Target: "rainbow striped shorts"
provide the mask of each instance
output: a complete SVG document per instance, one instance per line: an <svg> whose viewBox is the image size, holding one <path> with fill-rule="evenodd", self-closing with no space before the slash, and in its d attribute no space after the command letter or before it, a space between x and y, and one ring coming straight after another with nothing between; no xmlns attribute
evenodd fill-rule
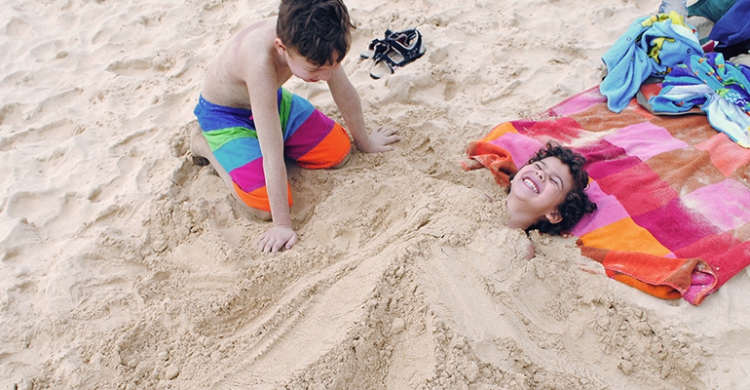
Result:
<svg viewBox="0 0 750 390"><path fill-rule="evenodd" d="M221 106L207 101L201 96L194 111L210 148L219 163L231 176L235 190L241 199L250 207L265 211L270 211L263 167L262 155L251 110ZM278 91L278 104L284 143L284 154L302 167L308 169L320 169L331 168L343 161L351 150L351 142L343 127L312 106L309 101L280 87ZM288 203L292 206L291 188L287 182L289 198Z"/></svg>

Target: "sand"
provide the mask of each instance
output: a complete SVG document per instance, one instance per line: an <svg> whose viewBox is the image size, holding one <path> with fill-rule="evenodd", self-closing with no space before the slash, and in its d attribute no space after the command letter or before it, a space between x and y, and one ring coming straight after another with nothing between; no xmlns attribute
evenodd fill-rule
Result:
<svg viewBox="0 0 750 390"><path fill-rule="evenodd" d="M458 164L467 142L482 136L495 124L536 114L570 96L598 84L602 69L601 56L637 17L655 12L659 1L509 0L347 0L356 23L352 51L342 64L363 98L364 114L370 127L395 126L404 138L391 153L372 155L357 152L343 169L332 171L289 170L294 195L293 224L301 239L294 249L274 255L257 253L254 241L269 224L246 218L212 168L195 166L190 159L188 133L196 123L192 113L208 62L227 38L254 20L276 15L277 1L19 0L3 2L0 24L0 389L750 389L750 276L745 269L697 308L684 301L663 301L602 276L597 264L581 256L573 239L525 234L503 227L505 195L486 170L463 172ZM369 63L357 55L385 30L419 27L428 47L424 57L379 81L369 78ZM290 80L285 86L340 121L326 85ZM524 254L530 241L537 255L526 261Z"/></svg>

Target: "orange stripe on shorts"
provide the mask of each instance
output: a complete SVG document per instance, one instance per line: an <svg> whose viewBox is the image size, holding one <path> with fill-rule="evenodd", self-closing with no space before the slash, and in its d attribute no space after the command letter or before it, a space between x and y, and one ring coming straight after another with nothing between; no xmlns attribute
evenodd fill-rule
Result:
<svg viewBox="0 0 750 390"><path fill-rule="evenodd" d="M308 169L320 169L331 168L342 162L350 152L351 148L351 143L349 137L343 127L339 123L334 123L334 126L326 137L322 140L312 149L299 158L296 162L300 167Z"/></svg>
<svg viewBox="0 0 750 390"><path fill-rule="evenodd" d="M271 212L267 189L265 185L249 192L249 193L242 190L237 184L233 182L234 189L242 201L247 205L252 208L267 212ZM287 183L287 191L289 208L293 204L291 187L289 183Z"/></svg>

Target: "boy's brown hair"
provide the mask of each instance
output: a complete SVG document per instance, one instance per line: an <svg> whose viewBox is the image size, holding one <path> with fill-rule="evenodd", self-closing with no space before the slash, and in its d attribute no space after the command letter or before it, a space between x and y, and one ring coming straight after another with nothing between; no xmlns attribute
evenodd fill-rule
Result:
<svg viewBox="0 0 750 390"><path fill-rule="evenodd" d="M310 62L318 66L337 63L341 62L349 50L351 38L350 29L355 28L351 22L347 7L341 0L282 0L277 20L276 33L283 43L289 49L293 49Z"/></svg>

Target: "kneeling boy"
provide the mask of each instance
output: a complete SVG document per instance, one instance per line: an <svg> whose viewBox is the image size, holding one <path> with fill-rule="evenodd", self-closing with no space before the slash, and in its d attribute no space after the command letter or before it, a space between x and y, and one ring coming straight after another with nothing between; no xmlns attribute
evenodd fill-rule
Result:
<svg viewBox="0 0 750 390"><path fill-rule="evenodd" d="M258 243L260 251L271 252L290 248L298 241L290 218L291 193L284 161L285 156L295 161L304 168L316 169L337 167L346 161L350 152L350 142L346 131L304 99L280 87L293 75L307 82L327 81L332 96L344 119L358 148L367 153L389 151L394 148L388 144L401 140L394 128L380 128L368 134L364 121L359 96L341 66L341 62L349 50L352 24L346 7L341 0L282 0L277 18L260 21L247 27L229 40L209 66L198 105L195 110L202 132L196 131L192 138L192 150L197 162L212 165L239 201L246 206L259 218L273 220L273 226L259 237Z"/></svg>

